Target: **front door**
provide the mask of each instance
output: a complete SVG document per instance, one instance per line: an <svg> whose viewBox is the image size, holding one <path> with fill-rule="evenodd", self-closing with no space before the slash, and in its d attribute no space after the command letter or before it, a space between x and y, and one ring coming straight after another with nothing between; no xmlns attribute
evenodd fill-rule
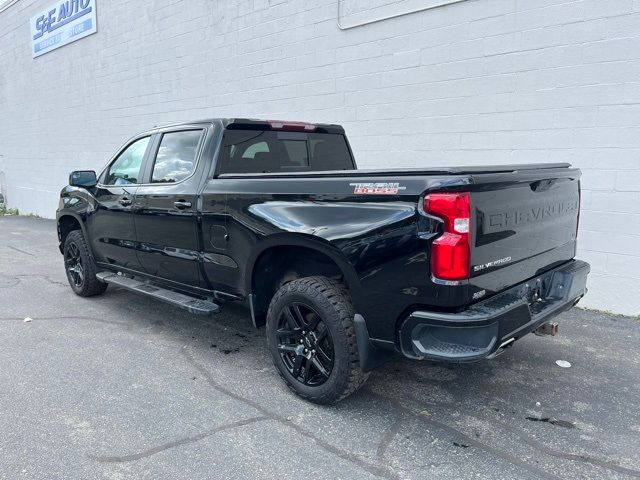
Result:
<svg viewBox="0 0 640 480"><path fill-rule="evenodd" d="M150 137L146 136L135 140L123 149L107 168L101 176L94 196L96 201L94 214L88 217L87 224L92 242L92 248L96 261L136 271L141 269L136 252L136 235L133 218L133 203L141 178L142 166L150 145Z"/></svg>
<svg viewBox="0 0 640 480"><path fill-rule="evenodd" d="M202 287L202 280L199 269L200 250L197 220L198 187L201 177L194 173L204 137L204 128L195 128L181 131L165 131L159 134L156 150L150 155L148 171L145 175L145 184L139 187L135 196L134 219L138 243L138 257L145 271L149 274L166 280L193 287Z"/></svg>

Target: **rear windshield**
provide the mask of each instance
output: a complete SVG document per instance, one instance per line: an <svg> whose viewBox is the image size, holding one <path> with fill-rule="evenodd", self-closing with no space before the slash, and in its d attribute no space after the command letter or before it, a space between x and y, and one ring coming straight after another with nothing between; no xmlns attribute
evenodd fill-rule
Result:
<svg viewBox="0 0 640 480"><path fill-rule="evenodd" d="M280 172L295 172L341 170L354 170L354 165L344 135L338 134L247 130L226 130L223 137L222 150L220 156L220 173L257 173Z"/></svg>

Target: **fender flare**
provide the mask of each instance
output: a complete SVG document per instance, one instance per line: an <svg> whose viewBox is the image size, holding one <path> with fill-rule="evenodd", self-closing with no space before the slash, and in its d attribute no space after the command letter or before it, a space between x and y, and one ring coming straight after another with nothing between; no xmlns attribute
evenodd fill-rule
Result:
<svg viewBox="0 0 640 480"><path fill-rule="evenodd" d="M91 247L85 224L85 219L81 215L74 211L65 209L58 211L56 217L56 223L58 238L60 245L59 247L62 254L64 246L61 241L60 234L60 222L63 217L72 217L77 221L80 226L82 232L89 245L92 256L93 256L93 252L91 251Z"/></svg>

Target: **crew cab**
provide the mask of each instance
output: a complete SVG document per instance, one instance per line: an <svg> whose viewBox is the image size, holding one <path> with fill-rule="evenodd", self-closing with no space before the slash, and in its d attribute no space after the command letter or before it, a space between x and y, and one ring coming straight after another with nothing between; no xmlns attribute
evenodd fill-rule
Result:
<svg viewBox="0 0 640 480"><path fill-rule="evenodd" d="M75 171L62 191L57 216L58 235L70 286L78 296L101 295L110 283L201 314L216 314L225 301L246 302L255 327L266 326L267 344L278 372L295 393L315 403L334 403L362 386L369 372L394 353L418 360L469 362L494 357L527 333L544 331L552 318L576 304L585 295L589 264L575 259L580 202L580 171L565 163L411 169L358 170L343 128L338 125L240 119L214 119L154 128L134 136L120 149L101 172Z"/></svg>

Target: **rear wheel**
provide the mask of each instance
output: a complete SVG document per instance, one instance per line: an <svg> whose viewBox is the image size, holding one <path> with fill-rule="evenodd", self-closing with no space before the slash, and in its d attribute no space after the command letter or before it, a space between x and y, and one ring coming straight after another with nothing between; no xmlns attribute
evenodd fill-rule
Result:
<svg viewBox="0 0 640 480"><path fill-rule="evenodd" d="M66 274L70 285L73 290L77 295L85 297L93 296L101 294L106 290L107 284L100 281L96 278L97 269L94 261L90 253L89 248L81 231L75 230L68 234L65 241L64 250L64 258Z"/></svg>
<svg viewBox="0 0 640 480"><path fill-rule="evenodd" d="M298 395L315 403L324 404L335 403L356 391L366 380L368 375L361 370L358 359L358 351L353 323L354 311L348 294L343 284L324 277L307 277L289 282L279 289L273 297L267 315L267 339L274 363L280 374L290 388Z"/></svg>

